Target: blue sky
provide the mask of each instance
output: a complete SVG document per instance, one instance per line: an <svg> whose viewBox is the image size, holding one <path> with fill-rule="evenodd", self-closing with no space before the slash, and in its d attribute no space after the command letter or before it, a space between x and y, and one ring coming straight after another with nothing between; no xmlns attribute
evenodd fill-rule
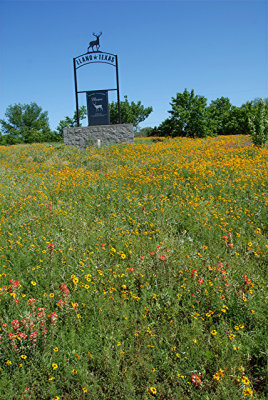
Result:
<svg viewBox="0 0 268 400"><path fill-rule="evenodd" d="M144 106L153 106L153 113L140 126L156 126L168 117L171 98L186 88L206 97L210 101L222 96L229 97L233 105L239 106L248 100L258 97L268 97L268 1L245 1L218 0L210 1L159 1L150 0L132 1L73 1L41 1L10 1L1 0L0 5L0 118L4 118L7 106L11 104L35 102L48 112L51 129L55 129L59 121L67 115L72 116L75 108L73 69L73 58L86 52L89 41L94 39L92 33L102 31L100 50L117 54L119 59L119 79L121 100L126 94L131 102L140 100ZM79 90L105 89L115 87L115 72L113 67L101 64L92 64L78 70L78 82ZM85 94L79 94L80 105L86 104ZM110 101L116 100L115 93L110 92L109 97Z"/></svg>

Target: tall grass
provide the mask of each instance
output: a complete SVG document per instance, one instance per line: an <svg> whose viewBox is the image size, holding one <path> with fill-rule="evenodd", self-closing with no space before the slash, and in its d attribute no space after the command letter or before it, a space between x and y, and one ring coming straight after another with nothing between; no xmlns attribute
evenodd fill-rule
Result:
<svg viewBox="0 0 268 400"><path fill-rule="evenodd" d="M266 209L267 203L267 148L254 148L246 135L193 140L185 138L156 140L142 138L133 145L116 145L83 151L62 145L35 144L0 147L1 200L0 273L0 399L55 399L137 400L142 399L241 399L247 397L265 400L266 355L265 351L266 325L265 291L267 242L265 236L267 229Z"/></svg>

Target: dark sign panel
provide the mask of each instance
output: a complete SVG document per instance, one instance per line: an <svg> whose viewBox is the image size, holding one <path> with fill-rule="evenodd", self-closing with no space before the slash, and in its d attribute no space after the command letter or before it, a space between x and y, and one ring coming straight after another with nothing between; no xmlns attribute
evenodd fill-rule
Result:
<svg viewBox="0 0 268 400"><path fill-rule="evenodd" d="M87 100L88 120L88 126L101 125L109 125L110 123L109 109L108 98L108 90L100 90L96 91L86 91Z"/></svg>

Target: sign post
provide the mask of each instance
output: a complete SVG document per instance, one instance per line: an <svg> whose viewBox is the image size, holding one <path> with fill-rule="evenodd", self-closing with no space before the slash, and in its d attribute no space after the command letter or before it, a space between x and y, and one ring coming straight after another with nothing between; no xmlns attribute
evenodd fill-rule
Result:
<svg viewBox="0 0 268 400"><path fill-rule="evenodd" d="M75 88L75 92L76 108L77 125L78 127L80 126L79 119L79 110L78 99L77 82L77 77L76 70L75 57L73 60L74 70L74 74Z"/></svg>

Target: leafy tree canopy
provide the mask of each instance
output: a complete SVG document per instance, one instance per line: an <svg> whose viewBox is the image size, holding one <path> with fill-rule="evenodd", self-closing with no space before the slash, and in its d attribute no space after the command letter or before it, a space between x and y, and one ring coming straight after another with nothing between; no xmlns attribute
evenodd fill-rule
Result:
<svg viewBox="0 0 268 400"><path fill-rule="evenodd" d="M177 93L176 97L173 97L170 104L172 108L169 112L171 115L171 119L170 123L173 129L173 135L177 136L200 137L205 137L211 133L211 132L207 110L206 108L207 100L204 96L195 95L192 89L190 93L186 88L183 93Z"/></svg>
<svg viewBox="0 0 268 400"><path fill-rule="evenodd" d="M227 134L226 130L225 130L227 122L228 122L232 105L229 98L227 97L221 97L214 100L213 99L207 109L209 118L211 123L211 127L213 134L217 134L221 135L223 134Z"/></svg>
<svg viewBox="0 0 268 400"><path fill-rule="evenodd" d="M56 135L50 129L47 111L43 112L41 107L33 102L29 104L17 104L8 106L5 115L7 120L1 119L0 121L4 135L1 138L1 143L6 144L24 143L43 142L56 140Z"/></svg>
<svg viewBox="0 0 268 400"><path fill-rule="evenodd" d="M138 128L138 124L142 122L150 115L153 110L151 106L146 108L141 104L141 100L136 103L132 100L131 104L128 100L127 96L124 96L124 101L120 101L121 121L123 123L132 123L136 131ZM111 124L118 124L118 103L116 102L109 103L110 119Z"/></svg>
<svg viewBox="0 0 268 400"><path fill-rule="evenodd" d="M178 136L199 137L205 137L208 135L222 135L251 134L255 144L263 145L267 140L268 106L268 98L264 99L257 98L252 101L249 101L239 107L232 105L228 97L221 97L211 101L210 105L207 107L207 99L203 96L199 96L195 95L193 90L189 91L186 88L183 93L177 93L176 97L173 97L170 104L172 109L168 112L172 115L162 122L159 126L152 129L149 133L150 136L169 136L174 137Z"/></svg>
<svg viewBox="0 0 268 400"><path fill-rule="evenodd" d="M254 107L255 106L259 103L262 102L264 102L264 105L267 106L268 106L268 97L266 98L255 98L252 102Z"/></svg>
<svg viewBox="0 0 268 400"><path fill-rule="evenodd" d="M42 111L42 108L35 103L31 103L29 104L16 104L8 106L5 115L7 120L1 119L0 121L4 135L1 138L1 142L6 144L23 143L43 142L53 140L55 140L55 134L50 131L47 111Z"/></svg>

